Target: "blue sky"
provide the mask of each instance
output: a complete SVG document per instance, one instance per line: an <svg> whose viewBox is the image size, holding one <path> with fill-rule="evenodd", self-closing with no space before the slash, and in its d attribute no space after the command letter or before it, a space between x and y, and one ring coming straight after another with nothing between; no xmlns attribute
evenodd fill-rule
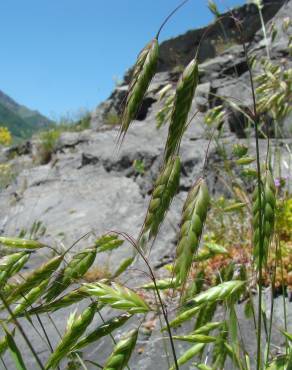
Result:
<svg viewBox="0 0 292 370"><path fill-rule="evenodd" d="M52 118L56 118L62 115L73 114L80 109L92 109L109 95L114 86L116 80L121 79L126 69L134 63L138 52L155 34L161 22L168 13L179 4L179 0L0 0L0 26L1 42L0 73L0 89L20 103L37 110ZM161 40L183 33L189 29L204 26L213 19L207 8L207 0L191 0L174 16L161 33ZM221 10L244 3L244 0L216 0Z"/></svg>

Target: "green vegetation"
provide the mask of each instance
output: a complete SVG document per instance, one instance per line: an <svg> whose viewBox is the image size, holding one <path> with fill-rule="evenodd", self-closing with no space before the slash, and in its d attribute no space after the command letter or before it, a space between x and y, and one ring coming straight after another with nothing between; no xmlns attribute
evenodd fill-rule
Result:
<svg viewBox="0 0 292 370"><path fill-rule="evenodd" d="M137 338L147 318L159 317L156 325L160 325L161 339L169 342L170 353L165 349L168 370L177 370L186 363L196 369L223 370L228 360L232 369L290 370L292 366L292 334L288 331L285 295L292 287L292 198L282 177L275 176L275 167L281 166L281 157L278 152L273 153L268 144L266 153L260 153L259 138L261 131L261 115L270 109L274 119L280 120L288 114L289 108L291 73L282 73L269 64L263 63L268 69L272 68L280 80L274 81L272 76L258 78L254 104L248 116L254 135L248 139L256 145L256 155L252 156L248 145L234 144L229 155L224 142L220 141L224 119L224 110L222 106L207 113L206 126L215 132L211 137L222 160L224 171L229 181L225 182L231 197L212 197L206 176L207 157L200 173L191 186L183 206L175 256L172 263L165 267L165 278L157 280L155 271L147 257L156 240L179 186L182 138L188 125L188 116L198 81L198 63L195 57L184 70L177 85L170 111L168 133L163 158L138 240L125 233L108 233L100 236L90 245L80 251L72 252L74 244L65 251L53 248L53 257L25 275L23 280L15 283L13 279L24 267L33 253L41 253L49 246L32 238L42 226L34 226L29 238L33 239L1 237L0 243L12 252L0 259L0 300L2 304L4 335L0 342L0 356L9 349L18 369L26 369L25 360L19 350L15 331L23 337L38 367L46 370L58 368L63 360L73 368L87 369L87 365L108 370L120 370L130 367L130 359L137 346ZM45 325L40 325L51 352L44 362L32 346L27 333L22 329L21 319L30 322L35 316L42 323L42 315L49 315L64 307L75 307L86 298L87 305L78 316L75 311L68 317L66 330L58 340L58 344L53 348L47 335ZM158 57L158 41L158 36L144 48L138 58L123 117L120 138L124 138L153 76L155 62ZM105 276L101 276L100 271L94 276L97 281L85 282L99 253L111 255L124 247L124 240L133 247L133 255L121 261L112 274L107 268ZM102 365L87 358L86 348L106 336L111 342L111 353ZM274 311L273 300L270 307L265 307L262 298L265 286L271 287L272 299L277 294L283 294L283 323L278 327L272 326ZM51 155L61 130L56 128L41 135L46 156ZM245 339L241 334L241 324L237 315L239 304L244 305L244 312L250 328L250 337ZM137 287L128 285L134 270L150 280ZM86 331L96 315L102 319L103 324L87 335ZM275 329L282 338L275 351L272 345L272 333ZM177 356L178 342L190 342L190 348ZM102 315L110 309L115 309L112 319L105 321ZM135 328L130 332L122 326L130 319ZM254 81L248 56L244 45L251 83ZM249 346L252 338L256 344L255 359ZM139 271L130 267L139 257ZM115 335L117 327L124 332L122 338ZM241 110L234 102L226 101L235 109ZM277 86L281 85L284 78L285 85L279 93ZM141 272L141 261L146 270ZM156 367L163 369L162 361ZM122 281L126 271L126 284Z"/></svg>
<svg viewBox="0 0 292 370"><path fill-rule="evenodd" d="M112 112L108 112L105 117L104 119L105 123L106 124L111 126L120 125L121 121L121 119L117 113Z"/></svg>
<svg viewBox="0 0 292 370"><path fill-rule="evenodd" d="M53 122L39 113L35 111L30 110L27 108L18 104L10 98L0 91L0 121L8 128L12 135L14 140L17 141L28 139L35 133L46 128L50 127Z"/></svg>

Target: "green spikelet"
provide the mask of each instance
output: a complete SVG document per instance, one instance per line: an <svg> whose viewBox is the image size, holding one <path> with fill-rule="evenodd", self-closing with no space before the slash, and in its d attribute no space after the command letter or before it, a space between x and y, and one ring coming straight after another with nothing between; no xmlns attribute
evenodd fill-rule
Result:
<svg viewBox="0 0 292 370"><path fill-rule="evenodd" d="M7 302L10 303L20 296L22 296L30 290L41 283L46 279L50 277L54 271L58 268L60 264L63 259L63 256L58 256L51 259L36 269L31 272L26 278L24 282L18 285L11 293L7 299Z"/></svg>
<svg viewBox="0 0 292 370"><path fill-rule="evenodd" d="M110 286L107 285L100 282L95 283L83 284L87 292L92 295L97 296L102 303L108 304L115 309L121 309L133 314L138 313L148 312L150 309L144 300L136 293L132 290L124 286L114 283Z"/></svg>
<svg viewBox="0 0 292 370"><path fill-rule="evenodd" d="M186 363L192 359L197 355L203 351L205 344L206 343L198 343L193 346L185 352L183 354L178 360L178 365L182 365ZM171 366L169 370L175 370L176 368L174 364L173 366Z"/></svg>
<svg viewBox="0 0 292 370"><path fill-rule="evenodd" d="M56 368L61 360L68 354L75 344L78 339L82 336L86 329L92 321L97 307L96 303L92 303L91 305L87 307L77 319L75 319L68 329L55 350L54 351L49 358L45 368L47 370L51 368Z"/></svg>
<svg viewBox="0 0 292 370"><path fill-rule="evenodd" d="M275 197L276 190L273 177L270 171L267 170L265 178L261 187L262 191L261 198L262 220L263 256L262 255L264 265L267 261L269 243L273 233L274 227L275 212L276 202L276 195ZM253 232L254 254L254 259L256 264L258 264L259 252L260 233L259 214L259 203L258 191L257 186L253 193L252 200L253 198Z"/></svg>
<svg viewBox="0 0 292 370"><path fill-rule="evenodd" d="M74 350L79 350L96 341L103 337L108 335L114 331L116 329L122 326L125 322L129 320L129 318L133 316L131 315L126 313L121 315L117 317L115 317L105 322L79 341L74 348Z"/></svg>
<svg viewBox="0 0 292 370"><path fill-rule="evenodd" d="M18 316L20 315L39 298L43 293L47 286L50 279L46 279L43 281L37 286L32 289L24 296L18 301L18 303L13 312L13 316L17 317Z"/></svg>
<svg viewBox="0 0 292 370"><path fill-rule="evenodd" d="M223 370L227 355L227 350L225 344L225 343L228 338L228 328L226 322L225 324L220 331L218 335L218 339L214 346L212 362L212 368L220 370Z"/></svg>
<svg viewBox="0 0 292 370"><path fill-rule="evenodd" d="M110 251L115 249L122 245L124 242L125 241L120 239L119 240L118 235L115 235L107 234L102 236L95 241L95 244L97 248L97 252L99 253L101 252Z"/></svg>
<svg viewBox="0 0 292 370"><path fill-rule="evenodd" d="M20 252L3 257L0 261L0 287L4 285L10 277L11 277L21 269L28 260L30 256L31 252Z"/></svg>
<svg viewBox="0 0 292 370"><path fill-rule="evenodd" d="M276 190L273 177L270 171L267 171L264 183L264 195L265 203L264 201L265 206L264 211L264 226L263 230L264 234L264 248L268 248L269 243L273 233L274 227L275 214L276 202Z"/></svg>
<svg viewBox="0 0 292 370"><path fill-rule="evenodd" d="M0 244L2 244L8 247L18 248L25 249L38 249L44 247L45 247L45 245L38 241L34 240L27 240L19 238L4 237L0 237Z"/></svg>
<svg viewBox="0 0 292 370"><path fill-rule="evenodd" d="M199 246L199 241L201 236L209 205L210 200L207 186L205 180L201 178L196 183L190 190L184 205L181 224L180 236L176 251L176 261L174 270L178 281L179 281L183 286L187 278L192 262L195 253Z"/></svg>
<svg viewBox="0 0 292 370"><path fill-rule="evenodd" d="M145 221L142 233L143 234L149 230L149 239L156 237L159 229L159 227L163 220L172 200L176 193L179 185L180 173L181 166L179 157L175 156L175 157L169 159L166 165L162 170L159 175L155 183L154 188Z"/></svg>
<svg viewBox="0 0 292 370"><path fill-rule="evenodd" d="M103 370L123 370L127 365L136 344L138 334L138 330L132 330L125 335L117 344L114 348L112 353L105 363Z"/></svg>
<svg viewBox="0 0 292 370"><path fill-rule="evenodd" d="M196 60L192 60L185 69L177 85L175 97L168 134L167 140L165 148L164 158L165 164L171 156L177 154L181 140L187 124L188 115L194 95L198 82L198 64Z"/></svg>
<svg viewBox="0 0 292 370"><path fill-rule="evenodd" d="M53 312L65 307L67 307L71 305L79 302L85 298L89 296L85 291L85 287L81 287L67 294L52 302L38 306L28 311L28 315L38 314L46 312Z"/></svg>
<svg viewBox="0 0 292 370"><path fill-rule="evenodd" d="M45 298L47 302L48 302L54 299L70 285L70 283L77 279L79 279L86 273L93 263L95 259L96 255L96 248L88 248L74 255L72 259L65 268L62 269L58 275L49 288Z"/></svg>
<svg viewBox="0 0 292 370"><path fill-rule="evenodd" d="M140 107L141 103L153 76L154 76L158 59L158 52L159 48L157 39L153 39L153 40L149 42L139 54L134 68L132 79L130 84L127 98L124 111L122 117L122 121L119 138L120 138L125 136L131 122L135 117Z"/></svg>

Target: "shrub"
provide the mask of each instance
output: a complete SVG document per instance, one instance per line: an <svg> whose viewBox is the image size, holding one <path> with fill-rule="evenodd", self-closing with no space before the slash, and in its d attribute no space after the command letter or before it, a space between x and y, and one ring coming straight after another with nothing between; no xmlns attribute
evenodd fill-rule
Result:
<svg viewBox="0 0 292 370"><path fill-rule="evenodd" d="M11 144L12 140L11 134L7 127L0 126L0 145L2 145L7 146Z"/></svg>
<svg viewBox="0 0 292 370"><path fill-rule="evenodd" d="M37 156L36 161L41 164L45 164L49 163L52 157L52 155L55 149L57 141L60 135L60 130L56 128L57 129L52 129L48 131L42 132L39 137L40 141L38 145L37 152Z"/></svg>

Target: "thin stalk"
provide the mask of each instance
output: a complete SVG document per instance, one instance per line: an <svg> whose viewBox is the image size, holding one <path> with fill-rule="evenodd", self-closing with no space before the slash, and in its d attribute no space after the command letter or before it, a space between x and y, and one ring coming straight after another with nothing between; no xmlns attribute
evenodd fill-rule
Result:
<svg viewBox="0 0 292 370"><path fill-rule="evenodd" d="M9 370L8 369L1 355L0 358L1 362L4 367L5 370Z"/></svg>
<svg viewBox="0 0 292 370"><path fill-rule="evenodd" d="M62 336L59 330L50 314L51 313L47 313L47 315L49 319L57 333L60 339L62 339Z"/></svg>
<svg viewBox="0 0 292 370"><path fill-rule="evenodd" d="M157 33L155 38L158 39L161 31L170 18L186 3L190 0L185 0L177 6L165 19L162 23Z"/></svg>
<svg viewBox="0 0 292 370"><path fill-rule="evenodd" d="M284 279L283 264L282 253L281 249L281 245L279 245L280 266L281 274L282 293L283 297L283 305L284 323L284 328L286 332L288 331L287 318L287 312L286 305L285 292ZM289 345L288 340L285 336L286 351L286 355L288 355ZM279 239L278 242L279 244Z"/></svg>
<svg viewBox="0 0 292 370"><path fill-rule="evenodd" d="M47 333L44 326L38 313L36 313L36 316L38 321L45 336L49 347L52 354L54 352L53 348Z"/></svg>
<svg viewBox="0 0 292 370"><path fill-rule="evenodd" d="M270 321L268 338L267 342L266 361L266 366L268 363L269 356L272 330L273 319L274 305L275 285L277 263L278 245L276 242L275 259L274 269L273 273L271 291L271 300L270 317Z"/></svg>
<svg viewBox="0 0 292 370"><path fill-rule="evenodd" d="M0 292L0 298L2 301L6 309L10 315L15 325L19 330L24 339L37 362L39 366L42 370L46 370L45 369L36 352L26 334L24 330L19 322L16 318L14 314L6 300L2 294Z"/></svg>
<svg viewBox="0 0 292 370"><path fill-rule="evenodd" d="M258 3L257 6L259 13L261 24L262 29L265 42L266 51L268 59L270 59L270 53L268 44L268 40L266 32L266 29L263 17L262 10L261 6Z"/></svg>
<svg viewBox="0 0 292 370"><path fill-rule="evenodd" d="M163 336L162 341L163 339L163 346L166 356L168 367L169 369L171 366L169 359L169 356L166 343L166 337ZM160 313L158 311L158 314L161 330L163 327ZM157 306L158 306L158 303L156 294L154 295Z"/></svg>
<svg viewBox="0 0 292 370"><path fill-rule="evenodd" d="M257 344L256 369L260 370L261 366L261 337L262 315L262 292L263 278L262 274L263 262L263 236L262 223L263 219L261 199L262 188L261 179L260 157L259 150L259 131L258 127L259 123L259 118L257 113L255 91L253 80L252 72L249 63L246 45L244 39L242 43L248 69L252 92L253 106L254 110L253 114L254 130L255 132L256 150L257 181L258 198L259 206L259 248L258 271L258 279L259 293L258 301L257 336ZM240 28L241 32L243 30Z"/></svg>
<svg viewBox="0 0 292 370"><path fill-rule="evenodd" d="M94 362L90 360L85 360L85 362L87 362L95 366L100 369L103 369L103 366L100 365L95 362Z"/></svg>

